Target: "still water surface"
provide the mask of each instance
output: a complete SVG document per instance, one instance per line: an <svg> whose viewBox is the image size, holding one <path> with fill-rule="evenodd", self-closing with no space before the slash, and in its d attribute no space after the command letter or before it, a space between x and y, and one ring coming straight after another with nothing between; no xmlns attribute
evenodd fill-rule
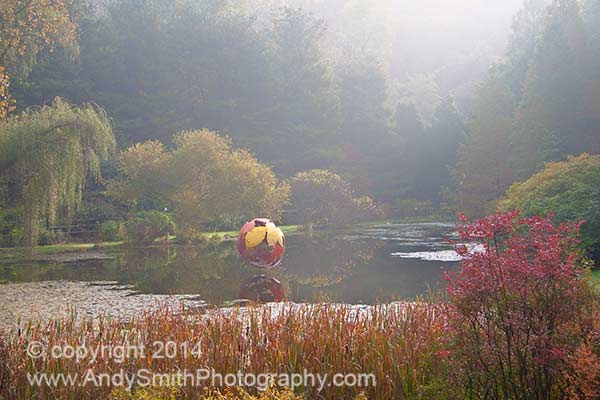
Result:
<svg viewBox="0 0 600 400"><path fill-rule="evenodd" d="M242 298L264 301L290 300L296 302L325 300L355 304L369 304L415 298L440 285L442 269L452 270L457 267L457 258L448 241L455 236L453 224L439 223L388 224L332 233L319 232L313 237L297 234L288 235L286 253L281 265L269 270L261 270L243 263L238 257L233 241L202 247L183 246L155 247L134 246L90 252L85 260L70 260L59 257L52 261L48 260L31 263L0 264L0 308L11 311L11 299L2 296L2 292L14 294L14 288L26 288L29 297L37 291L51 294L59 288L68 301L69 291L77 291L84 287L108 287L116 292L126 289L130 299L159 295L184 295L218 306L228 305ZM29 299L29 303L49 301L41 293L39 299Z"/></svg>

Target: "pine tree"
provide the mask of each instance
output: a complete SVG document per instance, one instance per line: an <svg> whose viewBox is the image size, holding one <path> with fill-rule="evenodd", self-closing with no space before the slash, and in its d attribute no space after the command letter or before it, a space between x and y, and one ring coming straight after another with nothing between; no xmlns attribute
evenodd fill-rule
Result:
<svg viewBox="0 0 600 400"><path fill-rule="evenodd" d="M587 150L589 144L585 130L579 129L580 113L583 106L585 79L589 66L587 39L577 0L555 0L550 9L543 33L530 66L525 84L524 101L521 112L522 126L541 125L544 131L556 135L560 152L570 154L578 154Z"/></svg>
<svg viewBox="0 0 600 400"><path fill-rule="evenodd" d="M469 215L478 216L484 214L490 202L502 196L513 180L513 171L510 164L511 137L513 130L513 119L514 101L510 87L501 79L497 77L487 81L480 89L476 106L472 116L466 125L467 141L458 149L458 161L455 168L452 172L458 195L458 207Z"/></svg>

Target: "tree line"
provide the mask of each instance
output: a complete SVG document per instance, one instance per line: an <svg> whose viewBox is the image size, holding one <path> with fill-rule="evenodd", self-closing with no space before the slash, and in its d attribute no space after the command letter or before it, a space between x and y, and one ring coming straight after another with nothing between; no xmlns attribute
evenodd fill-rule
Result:
<svg viewBox="0 0 600 400"><path fill-rule="evenodd" d="M569 0L556 0L550 3L539 0L527 0L514 20L512 36L504 60L493 67L487 79L482 83L474 110L467 122L468 140L459 147L457 164L453 171L458 205L472 215L481 215L495 206L495 201L503 197L507 188L515 181L523 181L544 167L544 163L563 159L568 155L578 155L585 152L596 154L600 152L600 8L600 2L589 0L583 3Z"/></svg>
<svg viewBox="0 0 600 400"><path fill-rule="evenodd" d="M3 158L25 153L37 162L35 153L17 152L8 147L17 129L29 129L32 145L37 146L37 131L20 125L27 117L52 120L44 112L65 107L77 113L95 109L76 124L92 117L96 122L109 117L119 155L110 163L94 156L92 169L110 179L108 187L92 183L84 193L82 185L65 184L93 208L99 203L133 203L140 210L198 204L208 186L224 208L195 209L193 218L208 223L236 214L236 218L251 211L247 204L264 204L253 212L266 212L270 204L284 204L284 181L301 183L307 177L338 192L350 204L363 204L366 211L375 207L373 200L394 216L427 204L434 208L458 209L477 216L494 209L512 183L526 180L548 162L585 152L595 154L600 151L600 97L600 2L596 0L526 0L513 21L512 32L504 57L493 65L478 90L475 103L468 116L458 111L451 92L425 110L420 99L394 96L394 86L382 59L352 46L357 37L336 38L350 49L343 58L333 55L324 19L301 8L281 7L273 2L130 0L97 3L84 0L9 0L0 7L2 21L0 51L0 97L3 114ZM4 210L21 205L24 183L11 168L2 168ZM237 204L230 194L250 185L256 188L254 200ZM99 143L80 137L84 156L88 151ZM188 189L186 201L181 191L193 181L203 188ZM36 150L51 155L58 150L44 145ZM231 171L240 171L238 183L230 183ZM416 93L432 82L424 77ZM50 187L48 200L56 198L58 192ZM51 208L70 209L50 200ZM193 217L178 216L181 224ZM119 212L117 204L105 213ZM89 104L80 109L67 104ZM242 183L243 172L248 170L247 181ZM56 136L65 134L59 125ZM342 194L352 184L351 194Z"/></svg>
<svg viewBox="0 0 600 400"><path fill-rule="evenodd" d="M71 7L78 17L79 58L66 57L61 48L38 55L38 61L26 78L14 80L11 89L18 109L46 103L59 96L75 104L92 101L103 107L113 119L116 139L121 147L148 140L160 140L168 146L173 145L172 136L179 131L205 128L229 136L236 147L248 148L261 160L270 164L279 176L288 177L299 171L316 168L329 169L352 181L359 191L370 194L383 201L392 202L401 197L437 200L440 185L449 185L447 166L453 164L456 147L464 135L460 118L450 97L432 112L433 117L423 116L411 101L393 104L390 82L380 59L358 51L342 61L333 61L325 41L327 27L321 18L302 9L276 6L265 10L256 5L254 12L233 2L195 1L140 1L127 0L96 6L77 0ZM435 153L426 164L421 154ZM421 171L428 177L417 178Z"/></svg>

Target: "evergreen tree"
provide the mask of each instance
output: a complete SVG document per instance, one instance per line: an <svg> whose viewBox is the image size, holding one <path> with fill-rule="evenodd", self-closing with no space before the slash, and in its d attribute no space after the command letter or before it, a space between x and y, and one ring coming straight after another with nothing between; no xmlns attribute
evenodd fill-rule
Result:
<svg viewBox="0 0 600 400"><path fill-rule="evenodd" d="M587 33L577 0L554 0L550 6L544 7L544 1L528 1L515 20L512 39L507 51L507 61L494 68L479 94L479 100L468 125L469 139L459 152L459 161L454 172L454 179L458 189L461 207L476 215L481 215L492 200L497 199L513 180L524 180L543 167L546 161L560 158L568 154L576 154L586 151L596 152L600 147L599 129L600 125L597 108L600 83L598 69L593 67L593 31L590 22L595 18L593 1L586 4Z"/></svg>
<svg viewBox="0 0 600 400"><path fill-rule="evenodd" d="M469 215L483 215L489 203L500 197L513 181L513 171L510 164L511 138L513 130L513 119L514 101L510 86L500 78L488 80L480 89L477 102L472 116L466 124L467 140L458 150L458 160L453 173L454 180L458 193L458 207Z"/></svg>
<svg viewBox="0 0 600 400"><path fill-rule="evenodd" d="M589 149L586 151L595 154L600 154L600 121L600 111L598 105L600 102L600 0L588 0L584 2L583 15L584 22L588 36L588 46L590 54L590 63L589 74L584 85L584 92L583 107L581 113L581 117L583 121L582 125L586 127L589 140Z"/></svg>
<svg viewBox="0 0 600 400"><path fill-rule="evenodd" d="M524 100L521 112L522 126L542 126L541 130L556 135L561 153L578 154L588 149L589 141L586 130L579 127L580 115L583 105L583 93L589 62L586 33L584 29L577 0L555 0L551 8L542 34L529 69L525 85ZM537 137L532 133L531 139ZM537 133L539 128L534 128Z"/></svg>
<svg viewBox="0 0 600 400"><path fill-rule="evenodd" d="M250 147L256 150L257 155L261 158L275 161L275 166L279 173L291 174L296 171L325 165L330 157L329 146L336 141L336 136L339 132L339 100L336 93L331 68L323 48L322 43L326 28L323 21L299 9L282 8L273 16L271 73L273 97L270 104L256 116L263 123L261 132L253 135ZM264 135L267 128L270 134Z"/></svg>
<svg viewBox="0 0 600 400"><path fill-rule="evenodd" d="M432 124L425 132L425 148L421 153L427 155L420 160L421 166L416 190L422 198L431 199L439 203L441 199L440 194L443 188L451 184L450 168L456 163L456 154L460 144L464 143L465 137L464 126L451 98L446 97L437 107L433 117Z"/></svg>
<svg viewBox="0 0 600 400"><path fill-rule="evenodd" d="M401 102L397 104L393 119L394 123L394 132L401 147L395 151L400 161L394 166L398 171L398 175L395 180L389 182L390 187L395 191L397 197L412 198L418 198L417 189L418 180L421 179L421 165L426 156L428 150L424 127L415 105L411 103Z"/></svg>
<svg viewBox="0 0 600 400"><path fill-rule="evenodd" d="M334 145L340 149L330 168L339 170L350 177L353 184L359 192L384 194L388 185L388 180L398 173L398 168L391 165L396 157L394 153L398 151L396 137L390 132L390 113L387 107L387 91L386 80L379 64L371 58L352 61L338 68L337 75L339 80L338 87L341 109L340 137Z"/></svg>
<svg viewBox="0 0 600 400"><path fill-rule="evenodd" d="M499 66L503 75L510 87L517 102L520 101L523 95L523 88L529 68L539 41L542 35L547 13L549 0L526 0L522 7L513 19L511 34L506 51L506 61Z"/></svg>

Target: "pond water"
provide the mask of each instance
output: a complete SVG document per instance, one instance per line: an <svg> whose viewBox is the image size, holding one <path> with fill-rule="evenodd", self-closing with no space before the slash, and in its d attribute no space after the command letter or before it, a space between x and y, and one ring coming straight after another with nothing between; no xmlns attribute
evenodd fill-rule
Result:
<svg viewBox="0 0 600 400"><path fill-rule="evenodd" d="M453 223L421 223L417 224L388 224L332 233L318 232L311 238L300 233L288 235L286 253L283 262L273 269L263 270L247 265L239 259L233 241L201 247L172 245L168 246L139 247L135 246L97 250L84 253L86 259L59 254L43 261L9 264L0 262L0 313L14 312L17 307L32 307L46 305L59 298L61 302L87 306L90 301L99 307L114 302L114 308L124 307L130 303L147 303L154 298L164 298L168 295L182 295L186 299L221 306L234 304L241 299L265 301L287 300L297 302L311 302L324 300L355 304L369 304L409 299L428 294L430 288L434 290L440 285L442 269L452 270L458 266L458 258L448 241L455 236ZM25 303L18 306L16 298ZM87 312L94 312L93 306Z"/></svg>

